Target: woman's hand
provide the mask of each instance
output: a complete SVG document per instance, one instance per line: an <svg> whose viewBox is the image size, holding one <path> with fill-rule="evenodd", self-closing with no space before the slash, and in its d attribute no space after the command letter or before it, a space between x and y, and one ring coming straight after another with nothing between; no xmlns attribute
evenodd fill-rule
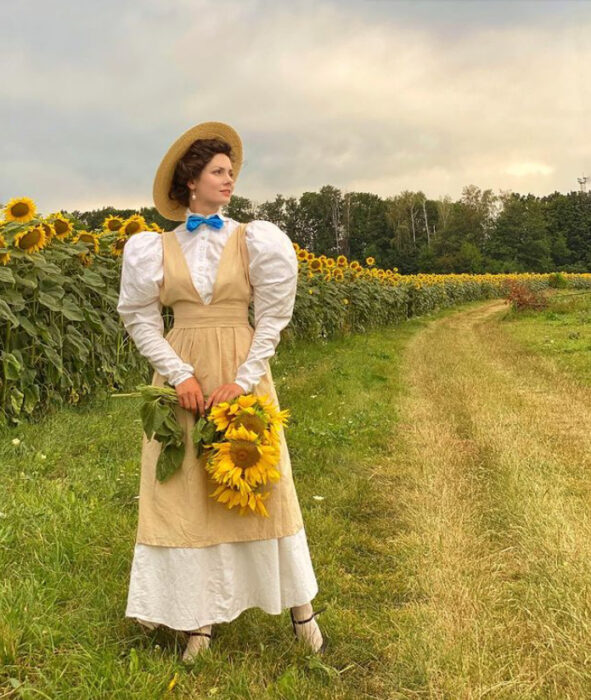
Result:
<svg viewBox="0 0 591 700"><path fill-rule="evenodd" d="M180 406L195 413L199 409L200 416L204 416L204 399L201 387L198 381L195 377L191 377L176 385L175 388L178 398Z"/></svg>
<svg viewBox="0 0 591 700"><path fill-rule="evenodd" d="M210 406L226 401L230 401L240 395L245 393L242 387L235 383L227 383L229 384L224 384L215 389L209 397L206 404L206 411L209 410Z"/></svg>

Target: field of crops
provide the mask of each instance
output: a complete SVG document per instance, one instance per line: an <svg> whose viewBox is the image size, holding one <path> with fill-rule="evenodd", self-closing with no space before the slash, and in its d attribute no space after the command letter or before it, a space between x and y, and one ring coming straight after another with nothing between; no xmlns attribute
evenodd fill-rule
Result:
<svg viewBox="0 0 591 700"><path fill-rule="evenodd" d="M138 354L122 326L116 310L122 253L128 238L144 231L163 231L137 214L125 219L115 216L106 217L100 230L86 230L81 222L59 211L42 217L29 197L12 198L4 207L0 230L0 348L2 367L0 382L0 421L16 425L24 417L36 418L48 408L65 403L76 404L91 394L106 395L117 389L128 389L149 378L147 362ZM552 274L497 275L437 274L400 275L396 269L379 269L371 257L362 262L313 254L293 243L299 262L298 292L292 320L284 333L284 339L301 338L319 340L396 323L414 316L468 301L505 296L512 280L520 280L533 290L543 289L551 283ZM591 274L561 274L569 287L591 287ZM164 309L166 329L172 322L170 310Z"/></svg>

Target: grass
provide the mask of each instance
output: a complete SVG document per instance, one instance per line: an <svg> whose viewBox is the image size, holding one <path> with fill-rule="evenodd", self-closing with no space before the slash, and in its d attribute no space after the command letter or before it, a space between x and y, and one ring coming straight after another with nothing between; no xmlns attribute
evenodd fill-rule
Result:
<svg viewBox="0 0 591 700"><path fill-rule="evenodd" d="M546 358L556 363L557 367L570 374L573 378L588 386L591 384L591 364L588 359L591 348L591 294L587 292L574 292L567 290L563 292L556 292L552 295L549 307L543 311L513 312L504 319L504 330L519 342L525 352L530 352Z"/></svg>
<svg viewBox="0 0 591 700"><path fill-rule="evenodd" d="M287 610L278 618L253 608L232 623L219 625L215 647L189 671L179 661L185 635L164 628L148 633L124 613L137 516L141 427L136 400L96 401L85 407L69 407L48 416L42 423L0 431L0 571L0 697L96 698L100 697L149 698L166 694L168 684L177 672L176 697L262 698L383 697L388 684L386 668L399 633L389 622L407 598L403 572L389 544L397 529L397 515L376 475L392 450L392 432L398 418L397 399L400 389L399 362L406 340L428 323L428 316L382 331L314 345L303 343L281 348L271 365L282 407L290 407L293 417L287 435L297 488L320 589L315 605L329 606L320 619L331 648L322 659L310 656L293 641Z"/></svg>
<svg viewBox="0 0 591 700"><path fill-rule="evenodd" d="M574 340L568 336L590 307L571 309L573 329L542 313L515 315L497 300L449 309L384 330L314 345L303 343L282 347L271 365L281 403L293 412L287 438L310 548L320 589L314 604L328 609L318 618L329 645L323 657L310 656L292 638L288 611L273 617L253 608L231 623L220 625L213 648L188 669L180 661L185 635L164 629L147 632L124 614L136 523L141 429L135 400L113 400L58 411L39 423L0 432L0 692L0 698L294 698L575 698L591 696L590 574L591 548L590 482L591 404L576 352L554 352Z"/></svg>

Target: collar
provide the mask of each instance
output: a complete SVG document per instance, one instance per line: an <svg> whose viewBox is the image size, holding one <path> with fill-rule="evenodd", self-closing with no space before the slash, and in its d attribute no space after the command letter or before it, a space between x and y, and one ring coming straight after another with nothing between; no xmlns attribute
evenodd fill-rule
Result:
<svg viewBox="0 0 591 700"><path fill-rule="evenodd" d="M210 216L213 214L209 214L207 215L203 214L200 212L193 212L188 206L185 211L185 222L189 216L193 214L204 216ZM230 218L225 216L221 213L221 205L218 210L212 213L216 214L225 221L226 221Z"/></svg>

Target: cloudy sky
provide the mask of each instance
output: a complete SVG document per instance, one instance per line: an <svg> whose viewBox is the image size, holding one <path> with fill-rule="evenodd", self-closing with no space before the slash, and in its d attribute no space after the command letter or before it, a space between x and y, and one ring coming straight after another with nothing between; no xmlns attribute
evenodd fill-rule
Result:
<svg viewBox="0 0 591 700"><path fill-rule="evenodd" d="M171 143L192 124L212 120L230 123L241 135L246 157L235 192L259 203L278 194L296 196L329 183L346 191L367 191L386 197L406 189L423 191L429 197L459 197L464 185L542 195L579 189L577 178L591 173L591 0L102 0L98 2L54 0L21 0L0 6L0 52L4 75L2 80L0 202L22 195L34 198L43 214L60 209L151 206L152 181L158 164Z"/></svg>

